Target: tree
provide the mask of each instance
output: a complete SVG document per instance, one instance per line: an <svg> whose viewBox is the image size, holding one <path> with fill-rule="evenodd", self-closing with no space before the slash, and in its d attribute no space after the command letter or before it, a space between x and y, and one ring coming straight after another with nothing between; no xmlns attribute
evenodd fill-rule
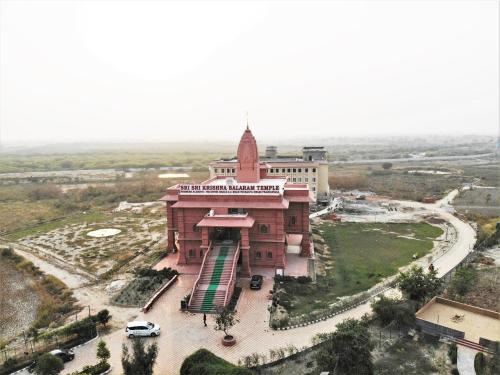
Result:
<svg viewBox="0 0 500 375"><path fill-rule="evenodd" d="M110 357L110 352L106 345L106 343L102 340L100 340L98 344L96 357L100 360L100 363L107 363L107 361Z"/></svg>
<svg viewBox="0 0 500 375"><path fill-rule="evenodd" d="M34 372L37 375L57 375L63 370L64 366L63 361L59 358L49 353L45 353L37 358L35 367Z"/></svg>
<svg viewBox="0 0 500 375"><path fill-rule="evenodd" d="M454 299L462 300L465 295L472 289L476 281L477 277L476 270L472 267L468 266L459 268L455 273L447 291L450 297Z"/></svg>
<svg viewBox="0 0 500 375"><path fill-rule="evenodd" d="M374 347L366 323L353 319L347 319L336 325L337 330L324 336L325 340L315 357L319 371L329 371L336 374L343 375L355 374L360 375L369 375L373 374L373 366L372 362L371 351Z"/></svg>
<svg viewBox="0 0 500 375"><path fill-rule="evenodd" d="M373 312L382 325L387 325L392 323L396 328L400 328L409 327L413 325L415 321L415 315L411 306L407 301L400 299L394 299L381 295L378 299L371 304Z"/></svg>
<svg viewBox="0 0 500 375"><path fill-rule="evenodd" d="M128 347L124 344L122 347L122 367L125 375L153 375L153 368L158 355L158 348L156 343L151 344L146 348L143 340L138 339L133 341L132 348L132 356L129 352Z"/></svg>
<svg viewBox="0 0 500 375"><path fill-rule="evenodd" d="M390 170L388 169L392 168L393 164L389 162L384 162L382 165L383 169L386 170Z"/></svg>
<svg viewBox="0 0 500 375"><path fill-rule="evenodd" d="M105 327L106 327L107 322L108 323L112 316L110 315L108 310L106 309L102 309L104 310L99 311L96 316L96 320Z"/></svg>
<svg viewBox="0 0 500 375"><path fill-rule="evenodd" d="M235 317L235 312L226 307L222 306L217 308L217 314L215 320L216 324L215 329L216 330L224 331L225 337L232 336L228 332L230 328L232 328L239 321Z"/></svg>
<svg viewBox="0 0 500 375"><path fill-rule="evenodd" d="M401 272L398 277L397 280L399 288L405 296L411 300L418 302L422 302L434 296L440 292L442 287L442 281L437 276L437 271L433 270L425 273L422 267L414 266L407 272Z"/></svg>

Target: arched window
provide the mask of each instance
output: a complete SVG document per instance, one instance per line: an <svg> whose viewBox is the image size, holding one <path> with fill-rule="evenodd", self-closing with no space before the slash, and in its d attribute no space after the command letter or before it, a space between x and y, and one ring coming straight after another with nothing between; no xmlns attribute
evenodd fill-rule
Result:
<svg viewBox="0 0 500 375"><path fill-rule="evenodd" d="M259 230L260 228L260 233L266 234L267 232L268 234L268 226L266 224L262 224L261 226L260 224Z"/></svg>
<svg viewBox="0 0 500 375"><path fill-rule="evenodd" d="M290 218L290 225L295 225L296 223L296 218L297 217L293 216L291 217Z"/></svg>
<svg viewBox="0 0 500 375"><path fill-rule="evenodd" d="M260 251L257 251L255 254L255 258L257 259L261 259L262 256Z"/></svg>
<svg viewBox="0 0 500 375"><path fill-rule="evenodd" d="M272 259L273 258L273 254L272 251L268 251L267 254L267 258Z"/></svg>

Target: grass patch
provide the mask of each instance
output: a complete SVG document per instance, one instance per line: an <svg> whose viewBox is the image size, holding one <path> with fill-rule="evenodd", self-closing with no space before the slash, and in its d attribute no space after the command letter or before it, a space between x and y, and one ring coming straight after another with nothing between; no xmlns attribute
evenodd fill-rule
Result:
<svg viewBox="0 0 500 375"><path fill-rule="evenodd" d="M374 363L374 373L378 375L390 375L406 374L410 375L431 374L437 372L437 368L430 360L431 357L422 352L422 344L407 340L400 340L385 350L385 355Z"/></svg>
<svg viewBox="0 0 500 375"><path fill-rule="evenodd" d="M324 275L318 276L316 284L308 283L303 284L293 281L283 283L286 292L284 299L280 302L292 316L305 314L326 308L340 297L356 294L367 290L385 278L396 274L399 268L410 263L415 253L419 258L433 249L433 239L444 233L441 229L424 223L325 223L319 226L327 246L322 251L319 246L317 254L325 269Z"/></svg>
<svg viewBox="0 0 500 375"><path fill-rule="evenodd" d="M330 262L333 267L327 271L326 277L333 285L337 296L351 295L367 289L374 285L383 278L397 273L398 268L411 262L414 254L420 257L428 253L433 247L433 239L442 234L442 230L425 223L400 224L396 223L369 223L365 224L349 223L340 223L336 224L326 223L321 226L324 238L330 250L333 258ZM414 237L414 239L401 237L403 236Z"/></svg>

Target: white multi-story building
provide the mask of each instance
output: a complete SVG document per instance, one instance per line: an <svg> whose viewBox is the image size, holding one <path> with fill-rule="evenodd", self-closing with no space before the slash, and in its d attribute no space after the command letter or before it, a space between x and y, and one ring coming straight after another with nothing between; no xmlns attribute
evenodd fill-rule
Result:
<svg viewBox="0 0 500 375"><path fill-rule="evenodd" d="M327 151L322 147L303 147L303 152L301 157L289 156L278 156L276 146L268 146L266 149L266 155L260 158L261 169L265 169L268 176L287 177L290 182L301 183L306 183L313 194L315 200L319 203L324 203L329 201L330 197L330 191L328 181L328 172ZM215 161L209 164L210 177L221 176L236 176L236 158L233 159L223 159Z"/></svg>

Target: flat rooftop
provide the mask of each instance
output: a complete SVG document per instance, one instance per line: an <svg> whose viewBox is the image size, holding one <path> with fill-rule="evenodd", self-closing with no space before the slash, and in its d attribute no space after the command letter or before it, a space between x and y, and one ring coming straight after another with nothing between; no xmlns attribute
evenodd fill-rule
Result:
<svg viewBox="0 0 500 375"><path fill-rule="evenodd" d="M422 320L456 330L464 332L464 339L478 343L480 337L495 341L500 341L500 313L476 307L438 297L432 300L416 313L416 317Z"/></svg>

